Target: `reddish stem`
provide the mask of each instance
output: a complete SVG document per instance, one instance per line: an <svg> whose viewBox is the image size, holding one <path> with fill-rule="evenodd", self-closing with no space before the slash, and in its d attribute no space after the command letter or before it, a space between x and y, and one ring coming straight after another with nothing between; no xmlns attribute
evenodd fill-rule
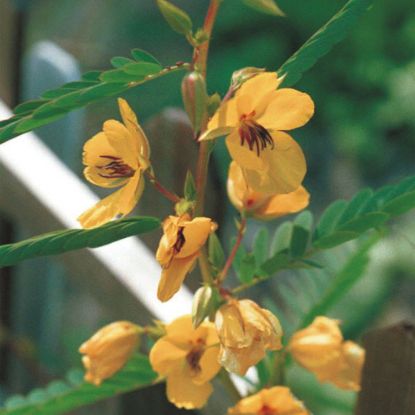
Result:
<svg viewBox="0 0 415 415"><path fill-rule="evenodd" d="M150 181L158 192L160 193L169 200L174 203L178 203L181 200L179 196L165 188L151 173L147 172L147 176L148 176Z"/></svg>

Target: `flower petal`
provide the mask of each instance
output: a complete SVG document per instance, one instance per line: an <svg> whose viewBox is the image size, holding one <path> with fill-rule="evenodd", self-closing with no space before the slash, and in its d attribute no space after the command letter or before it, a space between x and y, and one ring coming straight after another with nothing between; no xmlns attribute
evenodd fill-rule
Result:
<svg viewBox="0 0 415 415"><path fill-rule="evenodd" d="M219 371L221 367L218 361L219 351L219 346L214 347L210 347L206 349L199 361L200 371L197 376L193 377L193 381L198 384L202 384L207 382L214 378Z"/></svg>
<svg viewBox="0 0 415 415"><path fill-rule="evenodd" d="M306 189L301 185L298 189L293 192L282 194L277 194L273 196L265 203L255 210L254 217L264 220L268 220L273 219L300 211L307 207L309 203L310 196Z"/></svg>
<svg viewBox="0 0 415 415"><path fill-rule="evenodd" d="M84 169L83 173L86 179L90 182L98 186L106 188L110 188L119 187L125 184L131 179L127 177L125 178L111 178L103 177L100 173L99 169L93 166L88 166Z"/></svg>
<svg viewBox="0 0 415 415"><path fill-rule="evenodd" d="M193 409L203 407L206 403L213 390L213 389L210 383L200 384L195 384L192 379L188 370L184 367L183 369L171 373L167 380L167 396L170 402L174 403L178 408Z"/></svg>
<svg viewBox="0 0 415 415"><path fill-rule="evenodd" d="M266 95L268 92L276 90L281 82L282 82L282 78L278 78L276 72L265 72L259 74L245 82L236 93L235 97L237 98L244 95L251 97L252 103L252 108L254 108L264 95Z"/></svg>
<svg viewBox="0 0 415 415"><path fill-rule="evenodd" d="M178 259L185 258L198 252L202 248L206 241L210 233L216 229L216 225L210 218L204 217L197 217L192 220L184 222L183 225L184 227L183 234L185 242L179 253L174 257Z"/></svg>
<svg viewBox="0 0 415 415"><path fill-rule="evenodd" d="M138 155L136 149L136 143L133 137L127 128L123 124L116 120L106 120L103 125L103 131L107 137L108 141L112 147L116 150L117 154L124 162L134 169L138 169Z"/></svg>
<svg viewBox="0 0 415 415"><path fill-rule="evenodd" d="M159 300L163 302L168 301L180 288L187 274L191 270L198 255L198 252L195 255L181 259L174 258L171 262L168 268L163 269L159 283L157 295Z"/></svg>
<svg viewBox="0 0 415 415"><path fill-rule="evenodd" d="M180 368L185 360L188 350L176 344L165 338L161 338L153 346L150 351L149 357L151 365L154 371L158 372L161 376L168 376L171 372L176 370Z"/></svg>
<svg viewBox="0 0 415 415"><path fill-rule="evenodd" d="M117 216L125 216L133 210L144 189L144 181L141 176L141 172L138 170L125 186L98 202L98 203L79 216L78 220L83 228L90 228L102 225Z"/></svg>
<svg viewBox="0 0 415 415"><path fill-rule="evenodd" d="M268 168L264 170L248 168L244 165L240 164L244 171L244 175L248 185L256 191L270 195L277 193L289 193L296 190L301 184L306 172L306 163L304 155L300 146L288 134L281 132L275 132L271 134L275 144L273 149L268 147L261 152L261 158L263 162Z"/></svg>
<svg viewBox="0 0 415 415"><path fill-rule="evenodd" d="M120 112L123 122L130 133L133 140L132 144L135 148L137 153L143 158L148 160L150 156L150 148L148 140L143 130L139 124L136 115L125 100L121 98L118 98L118 103Z"/></svg>
<svg viewBox="0 0 415 415"><path fill-rule="evenodd" d="M314 114L314 103L309 95L293 89L288 88L284 88L276 91L267 99L271 100L262 115L255 121L268 129L275 130L291 130L302 126L306 124Z"/></svg>
<svg viewBox="0 0 415 415"><path fill-rule="evenodd" d="M252 150L250 150L247 144L241 145L241 141L238 130L236 128L226 139L226 144L230 154L233 160L239 164L242 168L256 170L263 172L268 170L268 165L264 161L262 157L262 152L259 157L256 152Z"/></svg>
<svg viewBox="0 0 415 415"><path fill-rule="evenodd" d="M219 108L210 120L206 131L199 139L199 141L202 141L215 138L224 135L228 134L237 126L239 122L239 118L236 107L236 101L234 97L228 101L220 106Z"/></svg>
<svg viewBox="0 0 415 415"><path fill-rule="evenodd" d="M119 157L117 149L112 146L109 141L108 138L104 132L99 132L91 138L85 142L83 149L83 164L87 166L98 166L106 164L106 160L100 156L106 156Z"/></svg>

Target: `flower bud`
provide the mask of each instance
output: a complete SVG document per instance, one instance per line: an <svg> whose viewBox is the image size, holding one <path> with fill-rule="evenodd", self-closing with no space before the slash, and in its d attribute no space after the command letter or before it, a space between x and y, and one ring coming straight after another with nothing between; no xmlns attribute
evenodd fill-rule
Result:
<svg viewBox="0 0 415 415"><path fill-rule="evenodd" d="M213 291L212 287L208 286L203 286L196 291L194 295L192 306L192 323L194 328L197 328L210 313L212 311L214 298L213 297Z"/></svg>
<svg viewBox="0 0 415 415"><path fill-rule="evenodd" d="M85 380L96 385L100 385L102 381L112 376L122 368L134 352L139 344L139 327L134 324L127 321L119 321L108 325L102 328L87 341L80 346L79 351L83 356L82 361L86 369Z"/></svg>
<svg viewBox="0 0 415 415"><path fill-rule="evenodd" d="M202 75L198 71L194 71L184 76L182 83L182 95L184 106L194 130L196 134L201 130L202 124L207 120L207 110L208 94L207 96L205 81Z"/></svg>
<svg viewBox="0 0 415 415"><path fill-rule="evenodd" d="M259 362L265 355L266 350L278 350L282 348L281 340L282 334L282 328L277 318L269 311L260 307L254 302L250 300L239 300L232 299L218 310L216 314L215 322L221 344L219 361L228 371L236 373L243 376L249 368Z"/></svg>

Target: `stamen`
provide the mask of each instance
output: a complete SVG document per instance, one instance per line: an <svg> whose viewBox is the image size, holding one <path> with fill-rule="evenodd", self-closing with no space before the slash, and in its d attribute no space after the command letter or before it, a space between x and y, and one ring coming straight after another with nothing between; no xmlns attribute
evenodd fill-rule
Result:
<svg viewBox="0 0 415 415"><path fill-rule="evenodd" d="M186 356L186 360L189 365L191 370L196 374L200 372L201 371L200 360L203 355L204 351L205 341L202 339L197 339L196 341L196 345L192 348Z"/></svg>
<svg viewBox="0 0 415 415"><path fill-rule="evenodd" d="M184 234L184 227L179 227L178 231L177 232L177 238L175 243L173 247L175 254L178 254L181 250L186 241Z"/></svg>
<svg viewBox="0 0 415 415"><path fill-rule="evenodd" d="M272 408L267 405L263 405L259 412L259 415L278 415L278 411L276 409Z"/></svg>
<svg viewBox="0 0 415 415"><path fill-rule="evenodd" d="M98 173L101 177L110 179L125 178L131 177L135 174L135 170L127 164L125 164L121 158L115 156L105 155L100 155L100 158L112 160L106 164L102 166L95 166L102 171Z"/></svg>
<svg viewBox="0 0 415 415"><path fill-rule="evenodd" d="M250 150L253 151L255 147L256 154L259 156L261 151L265 149L269 146L274 150L275 144L271 135L268 130L261 125L251 120L247 121L241 117L241 123L238 131L240 136L240 144L243 146L246 142Z"/></svg>

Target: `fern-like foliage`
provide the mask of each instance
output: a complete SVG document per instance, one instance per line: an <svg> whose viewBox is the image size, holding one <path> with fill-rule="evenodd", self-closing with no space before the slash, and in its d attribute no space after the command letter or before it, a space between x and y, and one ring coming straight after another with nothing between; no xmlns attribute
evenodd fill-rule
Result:
<svg viewBox="0 0 415 415"><path fill-rule="evenodd" d="M146 52L139 49L135 49L131 51L133 59L124 57L115 57L110 61L114 69L105 71L93 71L85 73L80 81L67 83L58 88L44 92L39 99L28 101L17 106L14 110L14 116L6 120L0 121L0 144L16 136L52 122L60 118L72 110L83 107L93 102L112 96L117 96L131 88L174 71L183 69L185 65L163 68L156 58Z"/></svg>
<svg viewBox="0 0 415 415"><path fill-rule="evenodd" d="M0 415L51 415L62 414L101 400L123 393L145 387L152 384L156 379L157 375L153 371L146 356L138 354L133 356L124 368L113 377L105 381L98 387L83 381L83 371L79 370L73 370L68 373L66 379L54 381L42 389L35 389L26 397L19 395L10 397L5 403L5 407L0 409Z"/></svg>
<svg viewBox="0 0 415 415"><path fill-rule="evenodd" d="M300 49L281 66L277 72L279 76L286 75L283 86L291 86L297 82L307 70L311 68L319 59L325 55L338 43L343 39L356 23L359 17L365 13L369 9L374 0L349 0L343 8L327 23L314 34Z"/></svg>
<svg viewBox="0 0 415 415"><path fill-rule="evenodd" d="M124 219L116 220L99 227L91 229L77 229L63 230L49 233L38 236L20 242L0 246L0 266L12 265L24 260L40 256L44 256L60 254L65 252L83 248L92 248L99 247L124 238L152 231L160 227L160 222L157 218L149 217L132 217Z"/></svg>

